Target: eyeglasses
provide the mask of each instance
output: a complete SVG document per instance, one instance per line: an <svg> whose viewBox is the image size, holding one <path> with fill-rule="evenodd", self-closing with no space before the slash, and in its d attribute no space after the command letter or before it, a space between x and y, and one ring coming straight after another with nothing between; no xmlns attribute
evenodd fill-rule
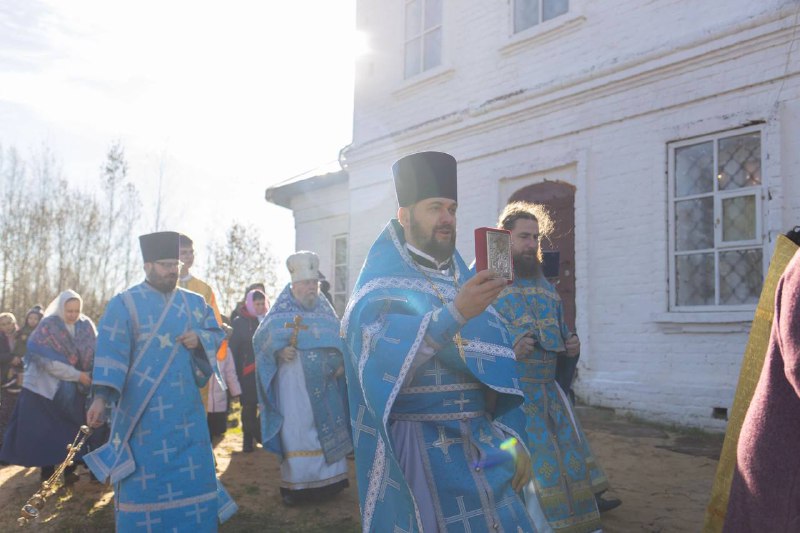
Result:
<svg viewBox="0 0 800 533"><path fill-rule="evenodd" d="M165 269L173 269L178 268L176 269L182 268L183 262L174 260L159 260L154 262L156 264Z"/></svg>

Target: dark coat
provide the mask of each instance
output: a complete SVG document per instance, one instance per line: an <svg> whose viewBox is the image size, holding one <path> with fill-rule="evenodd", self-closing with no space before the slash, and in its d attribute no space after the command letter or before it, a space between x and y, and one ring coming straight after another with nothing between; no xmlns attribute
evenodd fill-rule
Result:
<svg viewBox="0 0 800 533"><path fill-rule="evenodd" d="M229 346L234 357L237 374L242 390L240 400L242 404L256 404L258 401L255 378L256 374L254 368L245 376L245 369L255 364L254 352L252 338L259 324L259 319L241 315L235 318L232 325L233 331L229 341Z"/></svg>
<svg viewBox="0 0 800 533"><path fill-rule="evenodd" d="M800 251L797 251L788 265L778 284L775 299L775 311L769 344L761 376L743 424L738 443L736 471L734 471L724 529L725 533L764 532L800 532L800 428Z"/></svg>

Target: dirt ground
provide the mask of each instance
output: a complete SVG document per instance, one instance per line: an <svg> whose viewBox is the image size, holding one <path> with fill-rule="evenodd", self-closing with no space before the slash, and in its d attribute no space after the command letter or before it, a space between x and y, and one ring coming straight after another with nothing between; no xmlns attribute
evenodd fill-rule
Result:
<svg viewBox="0 0 800 533"><path fill-rule="evenodd" d="M627 419L607 410L579 406L578 412L596 455L612 484L608 495L621 498L624 505L602 516L605 533L649 532L656 533L700 531L722 443L722 436L698 432L678 431ZM259 449L249 454L241 453L241 434L234 428L215 449L220 478L239 505L239 513L220 528L221 533L244 532L360 532L357 494L351 461L351 487L324 504L288 508L281 505L279 491L279 465L274 456ZM56 531L97 532L113 530L113 507L111 490L91 480L81 467L81 479L71 488L64 488L47 503L39 524L27 526L31 530L46 532ZM16 520L20 508L39 486L38 469L8 466L0 469L0 532L17 529Z"/></svg>

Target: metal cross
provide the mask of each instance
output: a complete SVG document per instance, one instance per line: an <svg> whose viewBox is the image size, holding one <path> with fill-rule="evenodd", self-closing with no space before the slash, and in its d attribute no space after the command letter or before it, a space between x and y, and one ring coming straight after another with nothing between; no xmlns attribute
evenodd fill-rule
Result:
<svg viewBox="0 0 800 533"><path fill-rule="evenodd" d="M150 479L156 478L156 474L147 474L145 466L142 466L140 476L132 478L134 482L135 481L140 481L142 485L142 490L147 490L147 481Z"/></svg>
<svg viewBox="0 0 800 533"><path fill-rule="evenodd" d="M308 330L309 326L301 325L302 319L301 315L295 315L293 322L287 322L284 324L284 328L292 328L293 330L290 337L289 345L293 347L297 347L298 335L300 330Z"/></svg>
<svg viewBox="0 0 800 533"><path fill-rule="evenodd" d="M171 448L167 447L166 439L162 439L162 449L157 451L153 452L153 455L163 455L165 465L169 463L168 453L177 451L177 448Z"/></svg>
<svg viewBox="0 0 800 533"><path fill-rule="evenodd" d="M188 459L189 466L185 467L179 469L180 472L188 471L190 476L190 480L195 480L195 475L194 471L201 468L199 465L194 465L191 455Z"/></svg>
<svg viewBox="0 0 800 533"><path fill-rule="evenodd" d="M352 424L355 433L353 441L354 441L354 446L357 448L361 432L366 432L376 438L376 429L372 427L368 426L363 423L363 419L365 412L365 407L362 403L359 407L357 418Z"/></svg>
<svg viewBox="0 0 800 533"><path fill-rule="evenodd" d="M150 411L159 411L159 420L164 420L164 411L170 409L175 406L171 405L173 404L169 404L163 405L163 397L159 395L158 400L158 406L154 406L147 409Z"/></svg>
<svg viewBox="0 0 800 533"><path fill-rule="evenodd" d="M503 338L503 342L507 344L509 343L508 334L506 327L500 321L498 317L494 317L494 322L488 320L487 324L492 327L499 330Z"/></svg>
<svg viewBox="0 0 800 533"><path fill-rule="evenodd" d="M484 513L482 508L476 509L471 511L467 511L464 502L464 496L459 496L456 498L460 514L446 518L444 523L449 524L459 522L463 522L464 532L469 533L472 531L469 523L469 519L483 515Z"/></svg>
<svg viewBox="0 0 800 533"><path fill-rule="evenodd" d="M103 326L103 330L110 332L110 342L114 342L117 333L124 333L125 330L121 328L118 328L118 320L115 320L113 327L107 325Z"/></svg>

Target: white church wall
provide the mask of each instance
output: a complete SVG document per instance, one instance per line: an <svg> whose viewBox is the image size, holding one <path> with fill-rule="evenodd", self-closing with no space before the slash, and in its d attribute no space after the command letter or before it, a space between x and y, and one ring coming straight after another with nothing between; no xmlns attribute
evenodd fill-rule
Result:
<svg viewBox="0 0 800 533"><path fill-rule="evenodd" d="M725 422L711 417L714 407L730 408L749 327L747 312L676 313L669 310L667 144L762 122L763 200L766 261L776 235L800 223L800 88L797 58L786 61L793 31L795 3L775 0L760 2L731 1L642 3L618 0L610 4L573 0L566 20L555 19L522 35L509 37L508 3L467 0L445 3L445 52L441 69L402 81L402 2L360 0L358 9L359 27L369 33L374 54L358 64L354 119L354 145L347 153L349 181L346 197L321 195L327 206L341 200L349 207L350 283L352 287L370 245L397 209L389 165L400 156L420 150L444 150L460 160L458 248L468 263L473 258L472 228L493 224L509 195L523 187L546 180L560 180L575 187L575 234L577 327L583 344L577 393L586 401L666 422L721 430ZM298 247L314 249L347 217L348 208L326 217L307 198L295 206Z"/></svg>

